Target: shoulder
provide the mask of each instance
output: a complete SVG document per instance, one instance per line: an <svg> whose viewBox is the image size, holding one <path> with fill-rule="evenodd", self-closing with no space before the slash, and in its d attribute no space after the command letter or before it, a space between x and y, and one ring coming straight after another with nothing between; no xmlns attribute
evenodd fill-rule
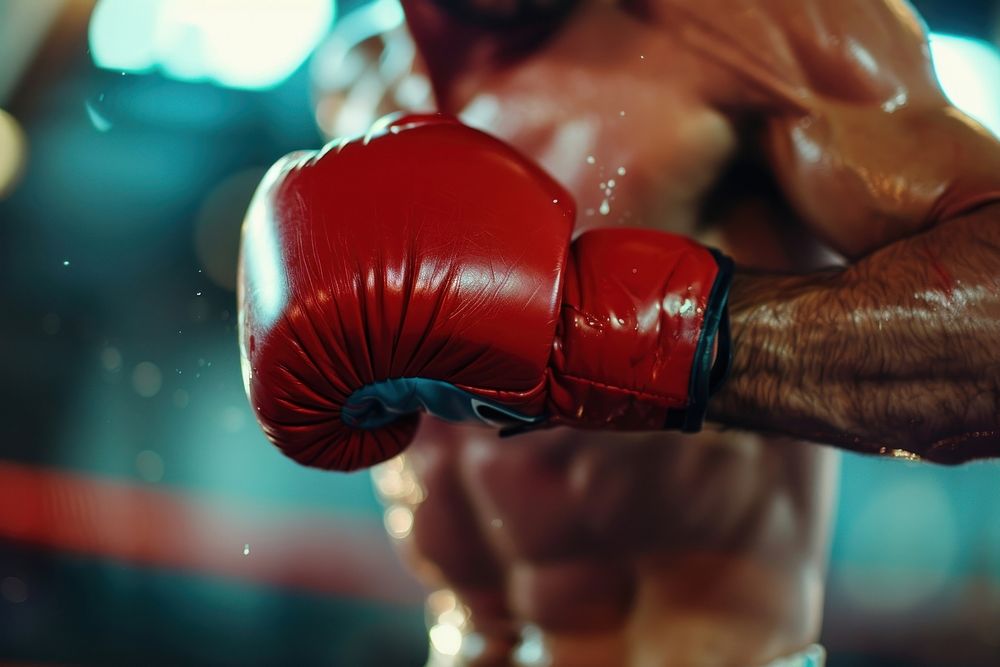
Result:
<svg viewBox="0 0 1000 667"><path fill-rule="evenodd" d="M646 0L647 11L663 25L678 33L685 43L705 57L720 61L729 72L734 84L729 91L743 99L721 99L725 102L744 105L749 101L767 105L811 107L818 103L839 101L866 104L941 104L942 99L933 70L923 22L912 7L902 0Z"/></svg>

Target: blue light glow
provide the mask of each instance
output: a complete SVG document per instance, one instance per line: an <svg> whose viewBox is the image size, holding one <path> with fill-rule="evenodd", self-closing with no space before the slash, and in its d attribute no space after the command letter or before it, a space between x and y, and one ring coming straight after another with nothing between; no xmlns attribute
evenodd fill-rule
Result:
<svg viewBox="0 0 1000 667"><path fill-rule="evenodd" d="M265 89L279 84L297 69L329 30L334 14L332 0L101 0L93 12L89 27L90 50L95 64L102 68L122 72L143 73L158 70L175 79L191 81L207 80L226 87L250 89Z"/></svg>

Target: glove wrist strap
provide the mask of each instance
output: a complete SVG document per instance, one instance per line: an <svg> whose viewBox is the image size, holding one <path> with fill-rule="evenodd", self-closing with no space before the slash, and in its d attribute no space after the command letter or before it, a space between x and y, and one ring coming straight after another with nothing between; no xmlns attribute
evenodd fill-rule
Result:
<svg viewBox="0 0 1000 667"><path fill-rule="evenodd" d="M664 427L670 429L677 429L687 432L698 432L702 427L710 398L721 387L728 375L732 359L731 337L728 310L728 300L734 269L732 260L715 249L710 249L718 265L718 271L709 296L703 327L692 366L689 384L689 405L684 411L670 412Z"/></svg>

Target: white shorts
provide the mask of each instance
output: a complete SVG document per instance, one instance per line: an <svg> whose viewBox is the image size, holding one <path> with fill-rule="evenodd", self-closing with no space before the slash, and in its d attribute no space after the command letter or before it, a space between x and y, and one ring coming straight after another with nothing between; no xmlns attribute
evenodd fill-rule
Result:
<svg viewBox="0 0 1000 667"><path fill-rule="evenodd" d="M782 658L774 661L764 667L824 667L825 663L825 651L821 646L814 644L801 652L794 655Z"/></svg>

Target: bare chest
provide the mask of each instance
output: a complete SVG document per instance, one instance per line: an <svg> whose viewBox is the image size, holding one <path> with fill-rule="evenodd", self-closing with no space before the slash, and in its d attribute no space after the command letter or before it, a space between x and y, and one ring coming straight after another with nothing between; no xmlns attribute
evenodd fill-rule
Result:
<svg viewBox="0 0 1000 667"><path fill-rule="evenodd" d="M748 150L727 116L707 101L706 89L718 75L709 63L693 54L662 31L630 34L628 40L617 40L615 30L591 31L585 22L522 65L475 82L476 92L462 110L463 120L504 139L540 163L568 189L577 204L577 231L606 226L644 226L690 235L730 253L739 263L761 269L791 270L830 260L814 260L814 243L786 208L773 206L777 192L762 193L742 182L735 194L724 191L734 165ZM768 164L760 163L753 181L773 182ZM725 207L713 206L712 200L722 198Z"/></svg>
<svg viewBox="0 0 1000 667"><path fill-rule="evenodd" d="M536 160L571 192L578 207L578 230L609 225L651 226L682 233L694 233L698 206L736 150L736 138L725 117L700 102L685 77L669 78L670 71L643 66L631 71L602 74L573 62L546 61L505 78L488 92L476 96L464 110L462 119L501 137ZM633 54L635 61L641 63L640 54Z"/></svg>

